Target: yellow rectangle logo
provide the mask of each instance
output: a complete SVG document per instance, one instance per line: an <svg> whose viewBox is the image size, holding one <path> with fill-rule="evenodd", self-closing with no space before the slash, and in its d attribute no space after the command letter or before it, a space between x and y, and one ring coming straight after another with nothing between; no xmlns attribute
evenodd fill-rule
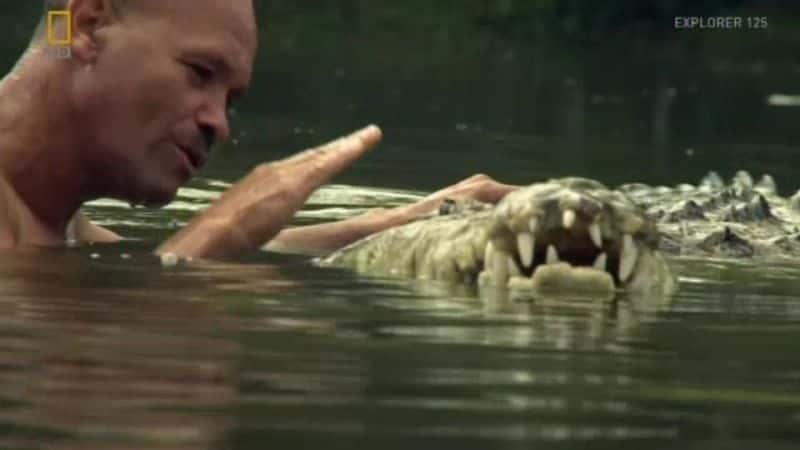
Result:
<svg viewBox="0 0 800 450"><path fill-rule="evenodd" d="M71 18L71 12L68 10L56 10L52 11L48 11L47 24L47 42L51 45L69 45L72 41ZM55 29L54 24L57 17L64 17L66 20L66 36L60 37L55 35Z"/></svg>

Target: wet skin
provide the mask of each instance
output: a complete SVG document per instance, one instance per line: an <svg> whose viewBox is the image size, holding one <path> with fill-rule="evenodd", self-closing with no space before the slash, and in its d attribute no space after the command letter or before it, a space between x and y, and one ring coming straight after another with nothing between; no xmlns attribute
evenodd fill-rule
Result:
<svg viewBox="0 0 800 450"><path fill-rule="evenodd" d="M248 88L258 42L252 0L130 1L120 14L107 0L70 0L73 38L69 60L48 57L43 36L37 36L15 69L1 82L0 135L0 197L0 248L34 245L63 246L69 236L79 241L114 242L122 237L91 222L79 212L83 203L103 196L158 207L173 200L178 188L202 169L214 144L226 140L230 132L226 109ZM155 251L189 257L233 257L269 242L276 248L314 253L327 252L379 230L407 222L437 205L430 198L410 207L382 211L331 224L283 229L310 194L378 144L382 137L381 129L372 126L287 159L258 165L209 208ZM477 183L471 178L446 190L468 196L513 189L490 180Z"/></svg>

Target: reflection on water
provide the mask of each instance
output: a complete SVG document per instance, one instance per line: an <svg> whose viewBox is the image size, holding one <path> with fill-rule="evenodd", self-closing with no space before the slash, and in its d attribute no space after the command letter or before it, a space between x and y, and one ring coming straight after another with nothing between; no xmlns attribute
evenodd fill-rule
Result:
<svg viewBox="0 0 800 450"><path fill-rule="evenodd" d="M3 318L0 333L2 396L0 411L3 448L132 448L213 448L231 425L229 417L215 413L192 413L197 408L210 411L232 405L237 396L233 369L240 345L222 334L227 319L222 309L202 298L208 286L174 274L151 270L156 261L136 262L146 257L140 253L132 260L109 264L92 261L86 253L63 251L37 251L4 255L0 271L0 310Z"/></svg>

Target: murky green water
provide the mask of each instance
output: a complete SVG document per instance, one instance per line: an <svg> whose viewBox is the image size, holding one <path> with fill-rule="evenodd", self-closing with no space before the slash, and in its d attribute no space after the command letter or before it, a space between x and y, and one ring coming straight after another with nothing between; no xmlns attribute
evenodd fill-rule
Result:
<svg viewBox="0 0 800 450"><path fill-rule="evenodd" d="M568 174L588 175L612 184L631 181L674 184L693 181L712 168L729 175L741 168L774 174L784 194L797 189L798 107L773 105L771 95L798 95L797 15L786 2L711 2L706 14L769 15L768 31L687 33L670 29L671 9L631 15L607 2L595 12L580 8L551 20L549 6L580 2L543 2L532 17L526 2L430 2L395 3L349 1L313 2L313 8L278 0L262 3L262 49L251 98L234 114L235 143L217 153L207 173L166 210L131 209L112 202L97 202L87 209L95 220L131 238L122 244L0 254L0 448L109 449L417 448L456 449L587 448L794 449L800 434L800 265L762 266L706 261L673 261L682 278L680 292L668 303L632 298L603 304L574 300L517 302L432 283L357 276L346 271L316 268L300 256L254 254L236 263L211 263L164 269L149 252L255 163L288 154L372 121L384 125L386 143L312 199L295 222L311 223L350 215L374 206L389 206L481 171L508 182L525 183ZM33 21L30 3L0 4L11 30L0 59L9 68Z"/></svg>
<svg viewBox="0 0 800 450"><path fill-rule="evenodd" d="M705 261L673 261L681 276L681 291L667 303L644 298L599 302L566 299L519 302L429 282L360 277L348 272L314 267L301 257L261 254L240 263L210 263L166 269L149 253L157 241L222 187L217 180L203 179L166 211L131 210L111 202L96 203L89 211L102 222L141 239L117 245L10 254L0 263L0 448L239 448L476 448L794 448L800 435L800 358L799 265L769 267ZM365 207L413 199L414 193L334 186L317 194L300 216L304 223L354 213Z"/></svg>

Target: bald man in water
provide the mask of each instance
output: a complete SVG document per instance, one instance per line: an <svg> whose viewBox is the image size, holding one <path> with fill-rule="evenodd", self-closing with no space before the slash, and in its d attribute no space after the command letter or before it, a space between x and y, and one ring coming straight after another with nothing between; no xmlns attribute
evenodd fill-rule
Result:
<svg viewBox="0 0 800 450"><path fill-rule="evenodd" d="M70 57L61 59L48 52L43 18L29 47L14 69L0 83L0 248L64 245L68 238L83 242L115 242L122 237L95 224L80 212L82 203L106 196L146 206L162 206L172 201L179 187L201 171L213 144L226 140L230 132L226 113L232 101L243 94L249 84L258 41L252 0L46 0L46 9L68 9L71 13ZM231 257L269 243L269 248L323 254L379 230L407 222L436 208L445 197L468 197L495 202L513 188L479 174L408 206L370 213L340 222L283 229L312 192L376 145L381 139L381 131L372 125L335 141L280 161L260 164L175 235L162 244L156 251L190 257ZM54 21L54 33L63 37L68 25L63 17Z"/></svg>

